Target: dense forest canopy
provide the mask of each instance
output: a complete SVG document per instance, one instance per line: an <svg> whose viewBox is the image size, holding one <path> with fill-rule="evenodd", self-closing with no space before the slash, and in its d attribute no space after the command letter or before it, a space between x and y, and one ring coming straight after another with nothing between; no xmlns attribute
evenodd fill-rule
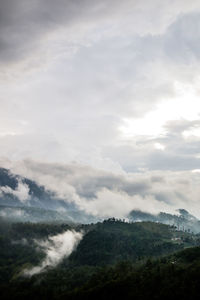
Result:
<svg viewBox="0 0 200 300"><path fill-rule="evenodd" d="M0 227L0 290L2 299L24 299L27 297L31 299L42 298L43 299L105 299L105 297L116 297L125 294L127 299L150 299L152 296L161 299L165 294L166 299L177 296L185 296L190 292L196 294L200 262L199 235L178 230L176 227L153 222L130 223L113 218L94 224L73 225L38 223L9 223L9 222L1 221ZM78 232L83 234L73 251L68 255L62 255L62 259L55 264L47 263L38 272L29 272L47 260L48 254L47 248L44 247L48 240L48 249L56 251L59 256L59 249L62 248L62 242L57 249L55 244L55 237L62 236L62 240L66 232ZM171 289L176 289L173 297L171 295Z"/></svg>

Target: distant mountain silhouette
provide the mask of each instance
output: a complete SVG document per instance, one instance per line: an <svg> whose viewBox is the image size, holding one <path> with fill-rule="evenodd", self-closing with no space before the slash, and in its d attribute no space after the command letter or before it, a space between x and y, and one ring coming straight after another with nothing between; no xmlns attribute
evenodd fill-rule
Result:
<svg viewBox="0 0 200 300"><path fill-rule="evenodd" d="M8 170L4 168L0 168L0 217L14 221L26 221L37 222L62 221L84 223L89 223L99 221L100 218L87 214L74 204L75 203L65 201L61 199L54 193L52 191L46 190L44 186L39 185L34 181L12 173ZM148 221L157 222L170 225L174 225L178 229L190 231L195 233L200 232L200 221L184 209L179 209L176 214L178 215L161 212L156 215L138 210L132 210L127 217L131 221L135 222L142 221Z"/></svg>
<svg viewBox="0 0 200 300"><path fill-rule="evenodd" d="M200 222L199 220L184 209L181 209L177 210L177 215L169 214L170 213L160 212L161 213L155 215L145 212L138 210L132 210L129 215L128 218L133 221L148 221L157 222L170 225L173 225L177 227L177 229L191 231L196 232L200 232Z"/></svg>
<svg viewBox="0 0 200 300"><path fill-rule="evenodd" d="M59 221L59 220L75 222L91 222L96 219L88 215L82 211L73 203L64 201L51 191L46 190L44 187L31 180L18 175L12 173L8 170L0 167L0 217L6 218L15 221L29 221L33 222L46 221Z"/></svg>

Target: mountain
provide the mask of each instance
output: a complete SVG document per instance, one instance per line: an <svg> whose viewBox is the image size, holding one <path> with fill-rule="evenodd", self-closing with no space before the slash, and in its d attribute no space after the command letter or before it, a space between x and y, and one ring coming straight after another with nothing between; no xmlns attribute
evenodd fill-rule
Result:
<svg viewBox="0 0 200 300"><path fill-rule="evenodd" d="M100 218L87 214L74 203L60 199L54 192L44 189L46 188L29 179L12 173L8 170L0 167L0 217L15 222L27 221L34 222L71 222L86 223L97 222ZM178 229L190 231L195 233L200 232L200 221L184 209L179 209L177 215L173 215L168 213L162 212L156 215L137 210L131 211L127 217L127 219L134 222L143 221L148 221L157 222L170 225L174 225Z"/></svg>
<svg viewBox="0 0 200 300"><path fill-rule="evenodd" d="M46 190L44 187L31 180L18 175L12 173L8 170L0 167L0 217L6 219L17 222L23 221L38 222L61 221L70 222L93 222L97 219L93 217L80 210L74 203L65 201L61 199L55 194L51 191Z"/></svg>
<svg viewBox="0 0 200 300"><path fill-rule="evenodd" d="M0 199L0 205L13 206L26 206L37 207L45 209L50 209L55 210L59 207L66 209L71 209L71 204L68 203L59 198L51 191L46 190L43 186L37 184L36 182L12 173L8 170L0 167L0 192L1 190Z"/></svg>
<svg viewBox="0 0 200 300"><path fill-rule="evenodd" d="M156 300L198 299L200 295L199 287L200 267L200 247L195 247L190 249L186 249L161 259L155 260L147 260L144 264L137 266L128 262L122 262L113 266L103 268L97 271L80 286L70 290L64 290L61 297L57 296L57 299L64 299L64 297L71 300L91 299L96 299L100 300L107 299L132 299L141 300L158 299ZM48 281L53 278L49 276Z"/></svg>
<svg viewBox="0 0 200 300"><path fill-rule="evenodd" d="M86 225L50 224L14 223L0 222L0 281L1 299L102 299L115 299L121 297L128 299L181 299L194 299L198 298L200 269L200 247L191 247L199 244L199 236L189 233L177 231L173 226L150 222L128 223L112 218L100 223ZM74 230L84 233L83 237L74 252L68 257L63 256L63 260L58 264L39 272L31 277L23 275L23 271L31 267L41 265L48 253L53 251L52 244L45 248L47 244L47 239L65 232L67 230ZM55 248L58 256L62 247L59 239L54 239L58 244Z"/></svg>
<svg viewBox="0 0 200 300"><path fill-rule="evenodd" d="M0 169L0 281L1 299L55 299L115 299L120 297L127 299L196 299L199 295L200 259L200 235L192 232L200 232L199 220L184 209L179 209L176 215L161 212L156 215L136 210L131 211L128 217L129 221L112 218L94 224L95 218L86 214L73 204L64 201L32 180L11 173L5 169ZM69 246L75 233L79 233L81 237L78 243L68 252ZM71 236L64 236L68 232L72 232ZM24 271L28 269L29 275L25 275Z"/></svg>
<svg viewBox="0 0 200 300"><path fill-rule="evenodd" d="M150 222L129 223L113 218L111 218L95 225L87 232L75 251L74 251L70 257L70 261L77 265L101 265L112 264L122 260L130 260L135 261L140 260L146 257L155 257L171 253L184 248L186 246L190 246L195 245L192 235L185 232L178 232L175 228L168 225Z"/></svg>
<svg viewBox="0 0 200 300"><path fill-rule="evenodd" d="M177 229L186 230L190 232L191 231L196 233L200 232L200 222L199 220L184 209L179 209L177 215L161 212L158 214L152 214L140 211L141 210L133 210L129 213L128 218L130 220L135 222L142 221L148 221L157 222L170 225L173 225L177 227Z"/></svg>

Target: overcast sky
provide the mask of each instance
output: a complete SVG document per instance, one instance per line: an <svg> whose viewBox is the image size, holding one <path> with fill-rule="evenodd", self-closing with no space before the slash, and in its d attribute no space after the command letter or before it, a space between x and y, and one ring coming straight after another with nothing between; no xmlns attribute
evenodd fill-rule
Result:
<svg viewBox="0 0 200 300"><path fill-rule="evenodd" d="M75 171L79 172L78 165L90 170L82 175L88 183L81 188L89 189L92 169L95 174L102 172L101 177L122 178L132 184L141 180L148 186L151 181L151 189L138 190L134 193L129 192L115 181L115 188L107 182L94 188L94 200L88 209L79 198L85 210L98 212L104 210L112 211L118 205L118 212L125 193L128 198L128 207L145 207L147 202L154 209L158 201L164 209L166 204L174 209L184 206L195 212L200 207L198 181L200 177L200 73L200 2L196 0L123 0L4 0L0 0L0 157L2 166L18 166L18 172L22 171L48 185L47 180L38 172L43 162L53 174L54 166L68 169L74 164ZM107 208L108 199L115 204ZM132 205L141 199L143 204ZM152 180L156 175L160 182ZM95 176L97 185L99 176ZM20 161L24 168L19 167Z"/></svg>

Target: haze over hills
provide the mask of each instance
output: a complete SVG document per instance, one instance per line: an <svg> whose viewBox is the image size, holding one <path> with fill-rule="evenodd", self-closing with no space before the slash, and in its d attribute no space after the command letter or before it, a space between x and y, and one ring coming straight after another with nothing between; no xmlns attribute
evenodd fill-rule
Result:
<svg viewBox="0 0 200 300"><path fill-rule="evenodd" d="M45 190L43 186L39 186L36 182L12 173L8 170L0 167L0 189L1 193L0 202L1 205L16 206L29 206L42 208L47 209L55 209L59 207L59 206L68 209L69 205L63 201L55 197L55 196L52 192Z"/></svg>
<svg viewBox="0 0 200 300"><path fill-rule="evenodd" d="M64 201L60 199L51 191L47 190L42 186L33 181L15 174L13 174L8 170L0 167L0 217L14 221L48 222L56 221L81 222L90 222L95 221L93 217L88 215L84 212L79 210L74 203Z"/></svg>
<svg viewBox="0 0 200 300"><path fill-rule="evenodd" d="M160 212L160 213L155 215L148 213L136 210L131 211L129 215L129 219L136 222L141 221L146 221L159 222L165 224L173 225L177 227L178 229L183 230L187 230L195 232L200 232L200 220L199 220L184 209L179 209L177 213L177 215L164 212Z"/></svg>
<svg viewBox="0 0 200 300"><path fill-rule="evenodd" d="M171 299L198 294L199 265L200 223L198 219L183 208L178 210L176 214L161 212L156 214L134 209L127 214L124 219L110 218L99 222L100 216L88 214L73 202L61 198L53 191L28 178L13 173L8 169L0 168L0 288L3 299L34 299L38 298L55 300L59 299L102 299L126 295L126 299L151 299L155 296L159 299ZM170 294L172 285L176 289L175 298ZM183 275L176 275L180 273L188 274L187 281Z"/></svg>
<svg viewBox="0 0 200 300"><path fill-rule="evenodd" d="M52 191L44 189L44 186L39 185L34 181L12 173L8 169L0 168L0 217L13 221L24 222L28 221L35 222L62 222L60 221L70 222L89 223L98 221L103 218L87 214L72 202L61 199ZM153 214L138 210L132 210L125 218L130 221L136 222L141 221L147 221L158 222L175 226L179 229L183 230L187 230L195 232L200 232L200 221L184 209L179 209L176 214L172 214L164 212L160 212L159 214Z"/></svg>
<svg viewBox="0 0 200 300"><path fill-rule="evenodd" d="M0 0L0 296L1 300L90 300L124 299L129 300L200 300L200 98L200 0L194 0L55 0Z"/></svg>

